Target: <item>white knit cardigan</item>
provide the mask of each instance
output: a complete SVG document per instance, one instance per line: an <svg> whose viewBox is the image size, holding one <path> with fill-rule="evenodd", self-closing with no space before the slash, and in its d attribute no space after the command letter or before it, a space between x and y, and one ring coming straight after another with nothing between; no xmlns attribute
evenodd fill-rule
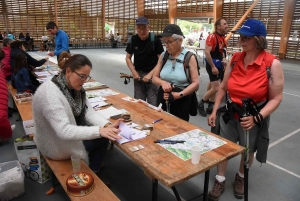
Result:
<svg viewBox="0 0 300 201"><path fill-rule="evenodd" d="M36 130L34 139L38 148L42 154L55 160L69 159L72 154L77 154L81 155L83 160L88 164L88 156L84 146L82 140L88 140L98 138L100 137L99 127L102 127L109 122L98 113L94 111L88 101L86 101L88 107L86 113L86 122L93 126L77 126L72 110L66 98L57 86L50 80L48 80L39 87L34 95L33 102L33 112Z"/></svg>

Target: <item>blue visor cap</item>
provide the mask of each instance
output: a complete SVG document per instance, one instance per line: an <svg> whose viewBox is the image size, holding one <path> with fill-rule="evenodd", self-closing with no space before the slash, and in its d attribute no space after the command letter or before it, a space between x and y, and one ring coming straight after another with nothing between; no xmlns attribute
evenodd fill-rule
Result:
<svg viewBox="0 0 300 201"><path fill-rule="evenodd" d="M231 32L235 33L239 33L240 35L249 36L261 36L266 37L267 33L265 25L261 21L254 19L248 19L243 25L240 29L232 31Z"/></svg>

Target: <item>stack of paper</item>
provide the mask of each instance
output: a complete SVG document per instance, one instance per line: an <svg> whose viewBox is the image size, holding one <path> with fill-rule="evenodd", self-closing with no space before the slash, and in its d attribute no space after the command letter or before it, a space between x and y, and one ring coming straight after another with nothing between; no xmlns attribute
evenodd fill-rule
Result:
<svg viewBox="0 0 300 201"><path fill-rule="evenodd" d="M139 130L131 128L124 123L122 121L119 126L119 128L121 131L119 134L122 138L119 140L116 141L121 144L132 141L144 138L147 136L147 133L144 131Z"/></svg>

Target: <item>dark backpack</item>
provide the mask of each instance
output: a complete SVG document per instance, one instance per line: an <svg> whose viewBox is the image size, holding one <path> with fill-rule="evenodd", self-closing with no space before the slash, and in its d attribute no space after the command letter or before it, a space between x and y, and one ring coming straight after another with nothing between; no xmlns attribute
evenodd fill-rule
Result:
<svg viewBox="0 0 300 201"><path fill-rule="evenodd" d="M150 36L151 42L153 49L154 54L155 52L155 46L154 42L155 38L155 34L151 32L150 31ZM133 44L132 40L133 41L135 36L133 35L134 36L130 37L129 41L131 51L132 49L132 42ZM132 52L134 52L133 50Z"/></svg>
<svg viewBox="0 0 300 201"><path fill-rule="evenodd" d="M190 70L189 62L191 57L194 56L196 60L198 72L198 75L200 75L200 69L199 64L197 58L195 54L189 51L188 50L184 57L184 61L178 60L178 59L175 61L182 63L183 63L184 69L188 82L191 83L191 79ZM192 116L196 116L197 114L197 110L198 102L197 97L195 92L194 91L191 95L191 105L189 113ZM163 58L162 69L167 61L170 55L168 52L169 51L166 51Z"/></svg>

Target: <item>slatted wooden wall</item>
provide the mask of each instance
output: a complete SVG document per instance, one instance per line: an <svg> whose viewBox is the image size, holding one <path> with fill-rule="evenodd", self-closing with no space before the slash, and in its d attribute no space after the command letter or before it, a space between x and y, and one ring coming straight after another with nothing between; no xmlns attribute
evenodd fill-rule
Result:
<svg viewBox="0 0 300 201"><path fill-rule="evenodd" d="M135 20L137 17L137 10L136 1L130 0L119 1L115 0L113 1L109 0L111 1L105 1L105 16L107 21L116 23L115 24L115 32L114 34L118 33L122 36L120 37L124 39L128 37L128 25L130 24L135 25Z"/></svg>
<svg viewBox="0 0 300 201"><path fill-rule="evenodd" d="M177 13L198 13L213 12L213 10L214 0L177 0Z"/></svg>
<svg viewBox="0 0 300 201"><path fill-rule="evenodd" d="M300 59L300 20L300 1L297 1L296 4L295 11L293 17L290 33L290 37L288 42L286 58L293 58ZM293 39L293 37L296 30L296 35L295 33L296 39Z"/></svg>
<svg viewBox="0 0 300 201"><path fill-rule="evenodd" d="M149 21L151 27L151 31L157 34L161 33L167 24L169 24L168 13L168 1L154 0L149 0L145 1L145 17L147 17Z"/></svg>

